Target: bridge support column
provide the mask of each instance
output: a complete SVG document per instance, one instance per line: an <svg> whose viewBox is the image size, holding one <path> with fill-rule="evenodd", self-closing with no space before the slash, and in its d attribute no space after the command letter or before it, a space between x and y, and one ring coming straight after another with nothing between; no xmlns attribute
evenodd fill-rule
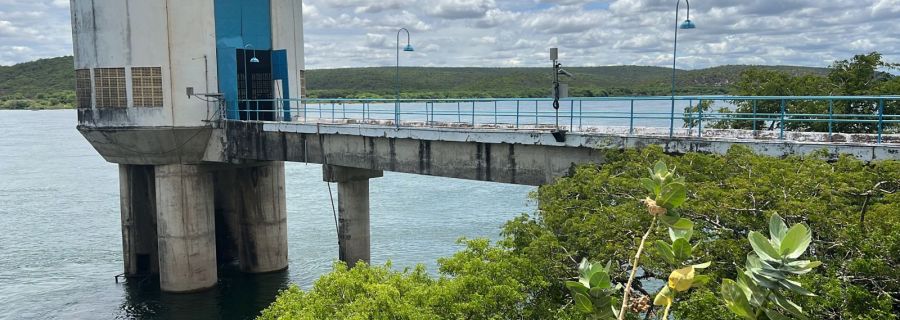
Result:
<svg viewBox="0 0 900 320"><path fill-rule="evenodd" d="M159 272L157 249L155 178L154 166L119 165L121 216L124 270L125 276L132 276L154 274Z"/></svg>
<svg viewBox="0 0 900 320"><path fill-rule="evenodd" d="M339 225L338 229L339 249L339 259L345 262L352 268L359 260L369 264L371 255L370 250L369 179L383 177L383 171L361 169L337 166L325 165L323 169L324 180L328 182L336 182L338 186L338 211Z"/></svg>
<svg viewBox="0 0 900 320"><path fill-rule="evenodd" d="M287 217L284 170L284 162L268 162L260 165L226 168L216 173L216 204L228 226L230 237L237 245L238 259L241 271L249 273L267 273L288 269Z"/></svg>
<svg viewBox="0 0 900 320"><path fill-rule="evenodd" d="M159 251L160 285L162 290L168 292L194 292L214 287L217 281L214 202L212 173L202 166L177 164L158 166L155 169L158 245Z"/></svg>

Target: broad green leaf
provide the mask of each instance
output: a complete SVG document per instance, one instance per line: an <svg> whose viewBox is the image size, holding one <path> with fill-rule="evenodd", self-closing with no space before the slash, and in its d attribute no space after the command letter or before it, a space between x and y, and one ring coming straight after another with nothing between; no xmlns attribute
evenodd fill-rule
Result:
<svg viewBox="0 0 900 320"><path fill-rule="evenodd" d="M573 281L566 281L565 284L568 289L572 291L573 295L578 293L587 294L588 292L588 288L583 285L582 283Z"/></svg>
<svg viewBox="0 0 900 320"><path fill-rule="evenodd" d="M695 265L692 266L696 269L705 269L711 266L712 264L712 262L708 262L704 263Z"/></svg>
<svg viewBox="0 0 900 320"><path fill-rule="evenodd" d="M676 260L680 262L685 261L690 259L692 254L692 248L689 242L683 238L679 238L674 241L672 248Z"/></svg>
<svg viewBox="0 0 900 320"><path fill-rule="evenodd" d="M679 207L686 201L687 195L686 188L684 184L678 183L670 183L663 186L661 190L660 197L657 202L659 202L656 204L667 209L671 210L675 208Z"/></svg>
<svg viewBox="0 0 900 320"><path fill-rule="evenodd" d="M783 281L778 282L782 287L789 290L801 295L808 296L818 296L801 286L803 285L799 282L788 279L784 279Z"/></svg>
<svg viewBox="0 0 900 320"><path fill-rule="evenodd" d="M801 319L806 319L808 318L801 307L795 303L791 301L779 294L772 294L770 297L773 302L777 305L789 313L796 318Z"/></svg>
<svg viewBox="0 0 900 320"><path fill-rule="evenodd" d="M727 306L730 310L738 316L747 320L757 320L753 309L744 293L733 280L725 279L722 283L720 289L721 295Z"/></svg>
<svg viewBox="0 0 900 320"><path fill-rule="evenodd" d="M764 236L758 232L754 231L751 231L748 238L752 247L754 251L760 258L765 260L780 261L782 257L780 254Z"/></svg>
<svg viewBox="0 0 900 320"><path fill-rule="evenodd" d="M692 286L694 281L695 275L695 269L692 267L687 267L685 268L679 269L672 272L669 277L668 283L668 287L675 290L675 291L682 292L689 290Z"/></svg>
<svg viewBox="0 0 900 320"><path fill-rule="evenodd" d="M660 221L665 224L665 225L670 227L677 223L681 219L679 215L674 213L670 211L665 215L659 217Z"/></svg>
<svg viewBox="0 0 900 320"><path fill-rule="evenodd" d="M590 285L592 288L596 287L604 289L609 288L612 286L610 282L610 277L607 273L602 271L598 271L592 275L590 281Z"/></svg>
<svg viewBox="0 0 900 320"><path fill-rule="evenodd" d="M668 230L671 241L674 242L680 238L690 241L693 233L693 222L687 219L680 218L669 226Z"/></svg>
<svg viewBox="0 0 900 320"><path fill-rule="evenodd" d="M668 286L664 286L656 295L654 301L654 305L659 306L665 306L671 303L674 299L674 293Z"/></svg>
<svg viewBox="0 0 900 320"><path fill-rule="evenodd" d="M660 192L660 188L659 184L655 181L651 179L647 178L642 178L640 181L643 187L649 191L652 195L653 199L659 196Z"/></svg>
<svg viewBox="0 0 900 320"><path fill-rule="evenodd" d="M662 240L658 240L655 242L655 246L660 255L667 263L672 264L676 263L674 254L673 250L671 246Z"/></svg>
<svg viewBox="0 0 900 320"><path fill-rule="evenodd" d="M770 217L769 226L770 237L775 246L780 246L781 241L785 236L788 229L781 216L776 213Z"/></svg>
<svg viewBox="0 0 900 320"><path fill-rule="evenodd" d="M805 224L796 224L786 234L780 246L780 254L791 259L797 259L806 251L810 244L812 239L812 235L810 230Z"/></svg>
<svg viewBox="0 0 900 320"><path fill-rule="evenodd" d="M669 171L665 162L660 160L661 161L656 162L655 166L654 167L654 174L661 178L665 177L669 172Z"/></svg>
<svg viewBox="0 0 900 320"><path fill-rule="evenodd" d="M578 292L575 296L575 303L576 309L584 313L589 313L593 312L593 305L589 297Z"/></svg>
<svg viewBox="0 0 900 320"><path fill-rule="evenodd" d="M589 296L593 298L599 298L606 297L608 296L608 292L604 289L599 287L592 287L588 292Z"/></svg>

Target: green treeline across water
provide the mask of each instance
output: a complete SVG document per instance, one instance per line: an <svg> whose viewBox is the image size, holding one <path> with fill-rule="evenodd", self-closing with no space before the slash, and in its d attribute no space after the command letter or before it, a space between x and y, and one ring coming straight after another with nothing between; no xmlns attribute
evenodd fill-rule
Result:
<svg viewBox="0 0 900 320"><path fill-rule="evenodd" d="M401 69L402 96L409 98L456 98L547 97L550 93L552 71L547 68L439 68L405 67ZM32 109L73 107L75 99L73 61L71 56L39 60L12 66L0 66L0 109ZM577 77L569 81L571 96L638 96L670 94L671 78L671 69L660 67L628 66L612 66L608 67L578 67L566 68ZM309 70L306 74L309 98L394 98L396 90L395 68L389 67ZM678 70L678 94L728 94L734 92L734 86L744 71L756 68L752 66L723 66L689 71ZM774 71L780 71L793 76L825 76L829 69L785 66L760 67Z"/></svg>

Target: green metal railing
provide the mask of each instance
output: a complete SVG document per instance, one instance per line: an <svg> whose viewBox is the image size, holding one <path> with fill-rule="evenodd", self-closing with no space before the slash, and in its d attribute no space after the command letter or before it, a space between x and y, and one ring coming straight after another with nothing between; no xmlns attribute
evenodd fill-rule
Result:
<svg viewBox="0 0 900 320"><path fill-rule="evenodd" d="M839 133L854 133L876 135L876 143L882 143L886 134L900 134L900 96L681 96L674 97L600 97L563 99L559 110L552 109L552 99L542 98L480 99L329 99L244 100L238 102L240 118L236 120L304 122L337 122L349 120L396 127L449 125L486 128L547 129L555 128L558 122L561 129L577 132L600 127L627 127L630 134L641 128L666 128L670 137L688 134L702 137L706 128L726 128L751 130L755 132L778 132L778 139L786 139L787 132L827 132L830 137Z"/></svg>

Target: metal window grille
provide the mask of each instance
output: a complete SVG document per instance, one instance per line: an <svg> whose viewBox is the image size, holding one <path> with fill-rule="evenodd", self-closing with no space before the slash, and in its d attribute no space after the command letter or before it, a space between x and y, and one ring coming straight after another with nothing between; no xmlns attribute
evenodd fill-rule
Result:
<svg viewBox="0 0 900 320"><path fill-rule="evenodd" d="M96 106L99 108L123 108L127 107L125 68L98 68L94 70L94 80L96 99Z"/></svg>
<svg viewBox="0 0 900 320"><path fill-rule="evenodd" d="M132 91L133 103L135 107L163 107L163 92L161 67L134 67L132 70Z"/></svg>
<svg viewBox="0 0 900 320"><path fill-rule="evenodd" d="M84 109L90 109L92 106L92 94L91 73L91 69L79 69L74 71L76 79L75 86L76 99L77 103L77 108Z"/></svg>

